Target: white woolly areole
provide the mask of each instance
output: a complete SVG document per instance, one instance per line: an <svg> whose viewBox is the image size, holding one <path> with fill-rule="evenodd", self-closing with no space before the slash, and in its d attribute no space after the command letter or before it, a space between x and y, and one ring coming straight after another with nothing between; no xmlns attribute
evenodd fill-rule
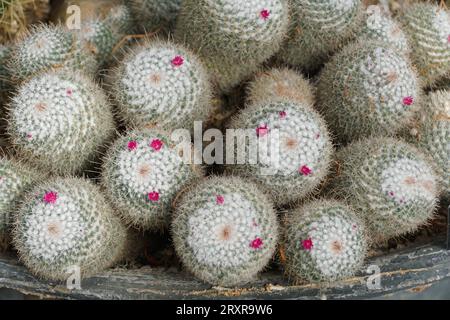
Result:
<svg viewBox="0 0 450 320"><path fill-rule="evenodd" d="M240 194L234 193L223 195L224 203L221 205L216 203L215 197L212 197L210 202L206 203L202 208L196 210L189 218L188 223L190 232L187 238L188 245L191 247L198 262L209 267L218 267L222 268L237 267L245 264L251 260L253 251L261 249L252 248L251 243L256 239L261 236L261 227L257 224L258 219L255 206Z"/></svg>
<svg viewBox="0 0 450 320"><path fill-rule="evenodd" d="M302 18L314 25L319 25L324 30L331 30L335 32L348 26L352 21L348 16L354 14L358 6L360 1L356 0L301 0L299 5L301 8L302 14Z"/></svg>

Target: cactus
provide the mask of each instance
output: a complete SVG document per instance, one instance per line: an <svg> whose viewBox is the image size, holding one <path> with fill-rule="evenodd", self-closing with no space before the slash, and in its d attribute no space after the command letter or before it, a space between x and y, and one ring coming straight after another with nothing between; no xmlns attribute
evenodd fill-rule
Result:
<svg viewBox="0 0 450 320"><path fill-rule="evenodd" d="M361 137L388 135L393 134L406 126L420 106L421 92L419 81L412 67L406 58L384 44L375 42L360 42L355 44L351 44L333 58L325 67L320 76L318 87L318 107L325 117L332 130L342 142Z"/></svg>
<svg viewBox="0 0 450 320"><path fill-rule="evenodd" d="M133 0L128 2L134 16L136 17L137 23L141 27L142 31L149 32L164 31L162 32L168 33L174 29L182 0Z"/></svg>
<svg viewBox="0 0 450 320"><path fill-rule="evenodd" d="M6 45L0 44L0 94L1 95L9 88L9 73L7 68L6 67L7 61L10 59L11 55L11 47L10 47ZM0 102L1 102L1 96L0 95Z"/></svg>
<svg viewBox="0 0 450 320"><path fill-rule="evenodd" d="M372 238L375 242L379 242L414 231L433 217L439 194L438 178L435 173L432 161L417 149L409 144L391 138L381 137L368 139L356 142L339 151L337 157L338 168L329 188L329 194L348 202L367 223Z"/></svg>
<svg viewBox="0 0 450 320"><path fill-rule="evenodd" d="M34 170L13 159L9 159L5 157L1 157L0 160L0 251L8 246L10 224L12 219L11 215L15 210L24 193L29 190L32 186L42 178L41 174Z"/></svg>
<svg viewBox="0 0 450 320"><path fill-rule="evenodd" d="M67 271L73 267L79 267L82 278L87 277L111 266L123 257L123 250L126 243L127 231L104 198L97 186L85 179L73 178L56 178L34 188L27 196L17 213L13 233L13 242L19 253L20 258L29 269L35 274L48 280L66 280L73 271Z"/></svg>
<svg viewBox="0 0 450 320"><path fill-rule="evenodd" d="M59 174L71 174L78 173L89 166L91 161L96 160L100 147L109 139L114 132L114 121L112 111L103 92L92 80L78 73L69 73L58 71L52 71L40 75L22 84L10 105L8 132L15 147L20 157L29 161L41 169Z"/></svg>
<svg viewBox="0 0 450 320"><path fill-rule="evenodd" d="M307 106L312 106L315 104L314 89L312 85L300 74L288 68L282 69L274 69L258 74L255 78L249 85L247 101L250 104L255 104L261 102L263 102L277 98L293 100Z"/></svg>
<svg viewBox="0 0 450 320"><path fill-rule="evenodd" d="M450 200L450 108L450 91L437 91L429 94L425 108L420 112L408 129L406 136L408 140L433 158L437 166L437 170L441 179L441 183L443 187L443 196Z"/></svg>
<svg viewBox="0 0 450 320"><path fill-rule="evenodd" d="M328 0L292 0L293 22L290 29L289 36L280 53L279 58L286 63L291 65L298 66L307 71L311 71L316 69L327 60L328 56L336 52L339 48L355 38L357 30L362 27L363 21L363 14L362 5L360 0L348 0L344 1Z"/></svg>
<svg viewBox="0 0 450 320"><path fill-rule="evenodd" d="M257 186L235 177L212 177L183 192L176 202L174 218L172 225L172 232L175 248L185 267L197 277L211 284L230 287L245 283L252 280L267 264L272 257L277 243L278 235L278 224L276 215L269 200L259 191Z"/></svg>
<svg viewBox="0 0 450 320"><path fill-rule="evenodd" d="M94 74L98 66L92 53L85 48L77 37L59 25L53 26L40 24L32 28L26 36L13 47L13 52L8 67L14 80L18 82L22 81L38 73L49 71L51 69L58 69L63 68L71 71L80 70L90 74Z"/></svg>
<svg viewBox="0 0 450 320"><path fill-rule="evenodd" d="M202 175L202 170L184 161L185 155L173 145L168 135L152 129L153 130L133 131L118 139L111 148L105 160L102 176L106 192L111 201L118 209L124 221L136 227L143 229L161 229L168 225L171 205L177 193Z"/></svg>
<svg viewBox="0 0 450 320"><path fill-rule="evenodd" d="M264 62L278 51L287 32L289 20L288 5L286 0L252 0L244 2L237 0L225 0L221 1L203 0L183 0L175 32L175 39L198 51L213 75L214 81L220 90L227 92L243 80L251 76L260 66Z"/></svg>
<svg viewBox="0 0 450 320"><path fill-rule="evenodd" d="M292 101L269 100L263 103L251 105L245 109L231 122L230 127L237 129L250 129L252 134L258 142L259 163L254 164L249 161L244 164L230 165L229 170L234 173L251 179L264 187L267 193L271 195L277 205L283 205L293 201L299 200L312 193L315 189L327 175L332 156L333 148L327 128L321 117L311 107ZM251 156L253 146L246 142L245 150ZM274 159L271 152L273 147L278 153L278 158ZM271 137L274 130L279 134L275 138ZM234 155L238 155L238 148Z"/></svg>
<svg viewBox="0 0 450 320"><path fill-rule="evenodd" d="M409 38L413 60L423 81L427 85L433 85L435 82L448 75L450 71L450 20L448 11L439 6L428 3L416 3L407 8L403 14L401 19L404 25L404 30Z"/></svg>
<svg viewBox="0 0 450 320"><path fill-rule="evenodd" d="M297 282L306 280L311 282L330 281L336 281L350 277L360 270L366 256L368 246L364 223L351 208L340 202L332 200L318 200L295 209L289 212L286 219L284 248L285 256L285 273L293 280Z"/></svg>
<svg viewBox="0 0 450 320"><path fill-rule="evenodd" d="M211 91L207 73L199 59L193 54L184 48L169 42L153 41L138 46L131 51L115 71L111 78L112 88L116 100L119 106L121 118L131 127L150 126L158 125L162 127L177 128L191 128L195 120L204 120L209 114Z"/></svg>

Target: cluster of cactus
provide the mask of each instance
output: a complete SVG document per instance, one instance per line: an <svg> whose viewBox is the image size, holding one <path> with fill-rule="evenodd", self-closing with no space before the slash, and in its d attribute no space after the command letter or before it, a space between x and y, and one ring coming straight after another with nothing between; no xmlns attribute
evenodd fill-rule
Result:
<svg viewBox="0 0 450 320"><path fill-rule="evenodd" d="M278 237L278 224L276 214L271 203L264 194L258 190L258 186L240 179L231 177L214 177L204 181L183 192L177 200L172 227L172 235L176 251L185 267L199 278L215 285L226 286L233 286L245 283L252 280L269 262L276 248Z"/></svg>
<svg viewBox="0 0 450 320"><path fill-rule="evenodd" d="M182 0L167 0L163 1L157 0L132 0L128 1L131 11L142 31L148 32L148 33L160 31L167 33L174 29L180 8Z"/></svg>
<svg viewBox="0 0 450 320"><path fill-rule="evenodd" d="M182 2L175 32L175 39L179 42L183 43L198 52L212 73L214 81L220 90L227 92L257 71L262 64L278 51L287 32L289 23L289 13L287 0L251 0L244 2L237 0L214 1L210 0L186 0Z"/></svg>

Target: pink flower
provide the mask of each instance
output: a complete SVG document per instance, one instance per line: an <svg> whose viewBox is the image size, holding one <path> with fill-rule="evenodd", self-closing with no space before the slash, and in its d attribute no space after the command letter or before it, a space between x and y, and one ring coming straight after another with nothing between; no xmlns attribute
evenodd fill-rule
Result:
<svg viewBox="0 0 450 320"><path fill-rule="evenodd" d="M311 174L312 174L312 170L307 166L306 165L302 166L299 170L299 171L302 175L307 176Z"/></svg>
<svg viewBox="0 0 450 320"><path fill-rule="evenodd" d="M31 133L28 133L26 136L27 139L32 139L32 137L33 137Z"/></svg>
<svg viewBox="0 0 450 320"><path fill-rule="evenodd" d="M450 44L450 35L448 35L447 40Z"/></svg>
<svg viewBox="0 0 450 320"><path fill-rule="evenodd" d="M391 197L395 197L393 196L395 195L393 191L389 192L389 194Z"/></svg>
<svg viewBox="0 0 450 320"><path fill-rule="evenodd" d="M159 193L157 192L152 192L148 193L148 199L153 202L157 202L159 199Z"/></svg>
<svg viewBox="0 0 450 320"><path fill-rule="evenodd" d="M282 119L286 118L287 114L286 111L280 111L279 114L280 118Z"/></svg>
<svg viewBox="0 0 450 320"><path fill-rule="evenodd" d="M56 203L58 196L56 192L47 192L44 196L43 198L44 202L48 204L52 204Z"/></svg>
<svg viewBox="0 0 450 320"><path fill-rule="evenodd" d="M302 241L302 246L304 250L310 251L313 247L313 243L311 238L307 239Z"/></svg>
<svg viewBox="0 0 450 320"><path fill-rule="evenodd" d="M223 205L224 203L224 197L222 195L218 195L216 198L216 203L220 205Z"/></svg>
<svg viewBox="0 0 450 320"><path fill-rule="evenodd" d="M182 56L178 55L173 58L171 62L174 67L178 67L183 65L184 64L184 60Z"/></svg>
<svg viewBox="0 0 450 320"><path fill-rule="evenodd" d="M263 243L262 239L258 237L259 238L257 238L250 243L251 248L256 249L260 249L263 244Z"/></svg>
<svg viewBox="0 0 450 320"><path fill-rule="evenodd" d="M260 15L263 20L267 20L270 16L270 11L266 9L263 9L260 13Z"/></svg>
<svg viewBox="0 0 450 320"><path fill-rule="evenodd" d="M74 91L70 88L67 88L66 93L69 97L72 96L73 92Z"/></svg>
<svg viewBox="0 0 450 320"><path fill-rule="evenodd" d="M258 137L263 137L267 135L269 131L269 128L268 130L267 125L262 125L264 126L260 126L256 129L256 133Z"/></svg>
<svg viewBox="0 0 450 320"><path fill-rule="evenodd" d="M409 97L405 97L403 100L403 104L409 106L411 106L414 102L414 98L411 96L407 96Z"/></svg>
<svg viewBox="0 0 450 320"><path fill-rule="evenodd" d="M163 142L162 141L158 139L154 139L150 144L150 147L156 151L158 151L162 148L163 144Z"/></svg>
<svg viewBox="0 0 450 320"><path fill-rule="evenodd" d="M127 147L129 151L131 151L136 149L138 145L137 141L129 141Z"/></svg>

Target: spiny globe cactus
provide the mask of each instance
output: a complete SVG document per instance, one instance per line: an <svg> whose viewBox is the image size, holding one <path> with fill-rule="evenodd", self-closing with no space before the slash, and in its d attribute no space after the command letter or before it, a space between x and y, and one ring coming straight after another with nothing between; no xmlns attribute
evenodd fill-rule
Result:
<svg viewBox="0 0 450 320"><path fill-rule="evenodd" d="M450 109L450 91L437 91L429 94L427 98L427 103L424 109L420 111L416 119L412 123L408 130L406 138L434 159L436 163L438 172L441 179L441 183L443 187L443 196L450 199Z"/></svg>
<svg viewBox="0 0 450 320"><path fill-rule="evenodd" d="M143 229L161 229L167 226L170 218L171 205L177 193L202 175L202 170L186 161L179 146L174 145L167 134L153 130L133 131L117 140L111 148L104 163L102 176L107 195L111 201L118 209L124 221L136 227Z"/></svg>
<svg viewBox="0 0 450 320"><path fill-rule="evenodd" d="M418 69L419 74L426 85L431 85L450 73L450 19L448 11L437 5L429 3L415 3L407 8L403 14L401 19L404 25L404 30L409 38L412 54L413 61Z"/></svg>
<svg viewBox="0 0 450 320"><path fill-rule="evenodd" d="M162 31L166 33L172 31L175 26L182 0L130 0L128 3L136 20L142 31L151 32Z"/></svg>
<svg viewBox="0 0 450 320"><path fill-rule="evenodd" d="M104 93L93 81L81 74L56 71L52 71L40 75L22 84L13 98L9 107L8 132L12 142L18 153L19 157L29 161L41 169L50 171L57 174L71 174L78 173L89 166L91 161L95 161L98 155L99 148L107 142L114 132L114 121L112 111Z"/></svg>
<svg viewBox="0 0 450 320"><path fill-rule="evenodd" d="M111 266L123 257L123 253L127 232L119 218L115 216L111 208L99 190L97 186L87 180L75 178L56 178L34 188L27 196L17 213L13 233L13 241L24 264L35 274L48 280L64 280L69 278L68 268L76 266L80 268L81 276L87 277Z"/></svg>
<svg viewBox="0 0 450 320"><path fill-rule="evenodd" d="M116 100L118 104L121 118L131 127L151 126L158 125L162 127L177 128L191 128L194 121L206 120L210 107L211 88L208 79L208 75L201 62L194 54L182 47L169 42L151 41L132 49L115 71L111 78L112 88Z"/></svg>
<svg viewBox="0 0 450 320"><path fill-rule="evenodd" d="M36 171L14 159L9 159L5 157L0 157L0 250L5 249L8 245L10 224L12 221L12 215L15 210L17 205L22 198L23 194L31 188L34 184L40 180L43 176Z"/></svg>
<svg viewBox="0 0 450 320"><path fill-rule="evenodd" d="M17 81L22 81L38 73L47 71L51 69L59 69L64 68L71 71L80 70L90 74L94 74L97 68L97 64L94 55L84 48L80 40L73 34L59 25L54 26L41 24L32 28L26 36L13 47L13 52L8 67L14 80Z"/></svg>
<svg viewBox="0 0 450 320"><path fill-rule="evenodd" d="M395 139L382 137L363 140L352 144L339 151L337 155L337 168L329 189L330 194L337 198L347 201L367 223L372 238L375 242L379 242L414 231L429 220L433 216L436 206L440 188L438 184L439 179L435 173L432 161L413 146Z"/></svg>
<svg viewBox="0 0 450 320"><path fill-rule="evenodd" d="M247 100L249 104L257 103L279 98L284 99L294 100L307 106L312 106L315 104L314 89L312 85L300 74L288 68L280 69L275 68L257 75L253 81L249 85Z"/></svg>
<svg viewBox="0 0 450 320"><path fill-rule="evenodd" d="M320 76L318 87L318 107L325 117L332 130L341 141L350 141L356 138L374 135L387 135L395 133L404 127L413 117L420 104L421 92L420 84L412 67L406 58L385 44L374 42L360 42L348 46L334 57L325 67Z"/></svg>
<svg viewBox="0 0 450 320"><path fill-rule="evenodd" d="M297 282L304 281L335 281L351 277L361 268L365 258L368 246L364 223L355 213L352 209L343 203L332 200L320 200L305 205L288 212L284 232L285 271L288 277Z"/></svg>
<svg viewBox="0 0 450 320"><path fill-rule="evenodd" d="M312 193L327 175L332 156L333 148L327 128L321 117L311 107L292 101L269 101L262 103L251 105L242 111L230 122L230 127L236 129L249 129L252 135L248 141L243 142L246 155L252 155L253 144L257 144L259 158L257 163L248 161L243 164L231 165L227 167L231 172L254 180L265 188L267 193L271 195L277 205L283 205L293 201L299 200ZM236 160L239 159L239 147L234 150ZM279 156L275 158L272 152L276 152Z"/></svg>
<svg viewBox="0 0 450 320"><path fill-rule="evenodd" d="M243 2L239 0L225 0L221 1L207 0L183 0L175 32L176 40L189 46L199 53L213 74L213 78L220 90L227 92L243 80L251 76L260 66L264 62L277 52L287 32L289 20L288 4L286 0L252 0Z"/></svg>
<svg viewBox="0 0 450 320"><path fill-rule="evenodd" d="M327 60L327 58L341 47L356 37L356 32L362 27L363 21L363 12L361 0L347 0L343 1L329 0L292 0L292 23L288 38L280 53L280 59L288 64L298 66L307 71L311 71L316 69Z"/></svg>
<svg viewBox="0 0 450 320"><path fill-rule="evenodd" d="M278 235L278 224L276 215L272 205L265 195L261 193L256 185L234 177L214 177L205 180L182 193L177 202L172 227L172 233L176 251L187 269L200 279L215 285L230 287L246 283L252 280L268 263L272 257L277 243Z"/></svg>

